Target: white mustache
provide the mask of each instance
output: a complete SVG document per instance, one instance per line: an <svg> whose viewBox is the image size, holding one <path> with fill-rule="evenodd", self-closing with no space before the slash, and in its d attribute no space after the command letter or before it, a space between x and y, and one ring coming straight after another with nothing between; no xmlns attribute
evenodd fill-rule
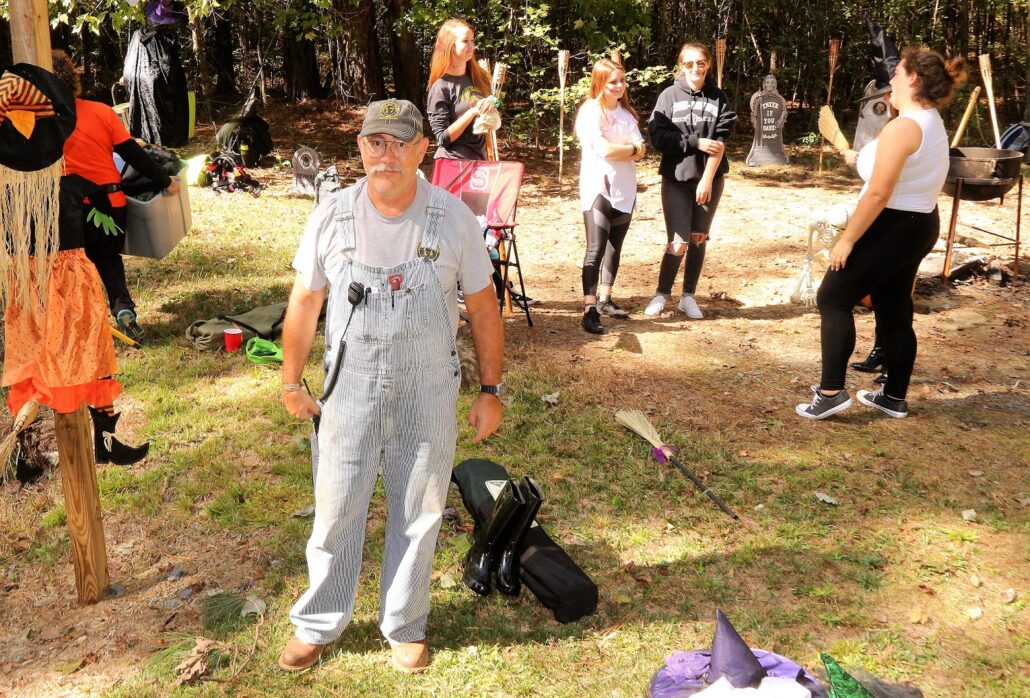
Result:
<svg viewBox="0 0 1030 698"><path fill-rule="evenodd" d="M399 173L403 171L401 167L396 166L392 166L384 163L380 163L372 166L370 173L392 172Z"/></svg>

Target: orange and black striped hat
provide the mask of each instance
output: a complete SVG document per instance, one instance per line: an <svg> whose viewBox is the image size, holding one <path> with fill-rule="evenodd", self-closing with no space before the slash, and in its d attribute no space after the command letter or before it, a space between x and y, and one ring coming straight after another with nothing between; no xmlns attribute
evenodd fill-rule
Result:
<svg viewBox="0 0 1030 698"><path fill-rule="evenodd" d="M0 164L19 171L35 171L49 166L61 157L64 143L75 128L75 114L74 97L55 75L37 66L23 63L0 70Z"/></svg>

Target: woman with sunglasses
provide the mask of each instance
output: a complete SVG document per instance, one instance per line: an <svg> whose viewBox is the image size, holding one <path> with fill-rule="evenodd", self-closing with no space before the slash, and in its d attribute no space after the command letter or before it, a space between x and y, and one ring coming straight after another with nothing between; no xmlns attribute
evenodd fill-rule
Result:
<svg viewBox="0 0 1030 698"><path fill-rule="evenodd" d="M635 162L644 156L646 150L638 125L638 117L629 100L624 69L620 64L604 58L593 65L590 94L580 107L575 124L575 131L581 145L580 200L586 229L587 245L582 270L582 280L585 309L582 320L583 329L588 333L603 334L601 315L621 319L628 318L628 313L617 306L611 298L611 291L618 269L622 246L629 227L636 196Z"/></svg>
<svg viewBox="0 0 1030 698"><path fill-rule="evenodd" d="M467 23L459 19L449 19L439 28L431 60L427 104L427 116L437 143L435 158L474 160L487 160L485 135L474 133L472 126L477 117L497 107L490 93L490 77L477 61L475 53L474 31Z"/></svg>
<svg viewBox="0 0 1030 698"><path fill-rule="evenodd" d="M723 178L728 169L724 146L738 117L729 104L727 96L708 77L712 56L706 47L697 43L686 43L679 52L677 74L673 85L661 92L648 124L648 132L653 145L662 155L659 171L662 176L662 201L667 230L668 244L661 263L657 292L644 311L645 315L655 317L661 314L671 293L683 255L686 259L681 298L677 308L691 319L701 319L703 315L694 298L703 263L712 220L723 190Z"/></svg>

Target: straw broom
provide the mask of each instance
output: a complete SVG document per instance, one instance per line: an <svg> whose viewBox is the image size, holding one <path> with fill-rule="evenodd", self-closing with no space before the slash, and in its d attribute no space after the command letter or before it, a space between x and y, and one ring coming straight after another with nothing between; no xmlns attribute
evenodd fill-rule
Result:
<svg viewBox="0 0 1030 698"><path fill-rule="evenodd" d="M563 164L564 144L565 91L566 85L566 77L568 68L569 54L569 50L559 50L558 55L559 99L559 171L558 175L559 191L559 197L562 193Z"/></svg>
<svg viewBox="0 0 1030 698"><path fill-rule="evenodd" d="M838 61L839 54L840 40L829 39L829 77L826 106L831 105L833 80ZM820 148L818 169L821 173L823 169L824 152L823 150L822 141L820 141Z"/></svg>
<svg viewBox="0 0 1030 698"><path fill-rule="evenodd" d="M491 93L497 101L499 100L505 83L508 70L508 65L502 62L498 62L494 66L491 83ZM490 159L494 161L499 161L499 153L497 143L497 135L496 131L491 131L488 140L489 145Z"/></svg>
<svg viewBox="0 0 1030 698"><path fill-rule="evenodd" d="M838 151L842 153L849 148L849 144L846 138L843 134L836 118L829 106L824 105L820 110L818 120L818 125L819 131L822 137L833 145Z"/></svg>
<svg viewBox="0 0 1030 698"><path fill-rule="evenodd" d="M31 400L23 405L14 419L11 431L0 443L0 483L5 482L7 477L14 470L12 461L17 445L18 435L37 418L39 411L39 403Z"/></svg>
<svg viewBox="0 0 1030 698"><path fill-rule="evenodd" d="M722 89L723 70L725 59L727 45L726 38L720 38L716 40L715 48L716 52L717 86Z"/></svg>
<svg viewBox="0 0 1030 698"><path fill-rule="evenodd" d="M714 492L709 488L671 452L671 448L666 445L655 428L644 414L639 410L618 410L615 414L616 421L642 437L653 446L653 452L657 458L659 453L673 463L679 470L685 474L698 489L706 495L725 513L735 519L739 519L738 515L728 508Z"/></svg>
<svg viewBox="0 0 1030 698"><path fill-rule="evenodd" d="M996 148L1001 149L1001 138L997 118L993 90L993 84L990 54L983 54L979 56L979 65L981 72L990 112L991 121L995 138Z"/></svg>

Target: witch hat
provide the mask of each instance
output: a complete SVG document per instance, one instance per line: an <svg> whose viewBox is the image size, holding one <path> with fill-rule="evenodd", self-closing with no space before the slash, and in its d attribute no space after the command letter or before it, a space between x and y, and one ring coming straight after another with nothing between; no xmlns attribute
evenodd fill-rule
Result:
<svg viewBox="0 0 1030 698"><path fill-rule="evenodd" d="M839 665L829 654L824 652L819 655L826 669L830 686L828 698L873 698L872 694L852 676Z"/></svg>
<svg viewBox="0 0 1030 698"><path fill-rule="evenodd" d="M734 688L756 687L767 674L757 658L724 614L717 608L716 615L716 626L711 649L711 660L707 681L712 684L724 676Z"/></svg>
<svg viewBox="0 0 1030 698"><path fill-rule="evenodd" d="M874 64L874 73L877 88L887 87L893 76L900 59L900 55L894 41L890 38L879 24L867 17L866 21L872 38L872 56Z"/></svg>
<svg viewBox="0 0 1030 698"><path fill-rule="evenodd" d="M68 89L54 74L35 65L20 63L0 70L0 165L22 172L33 172L47 168L62 157L64 143L75 128L76 119L74 97Z"/></svg>

